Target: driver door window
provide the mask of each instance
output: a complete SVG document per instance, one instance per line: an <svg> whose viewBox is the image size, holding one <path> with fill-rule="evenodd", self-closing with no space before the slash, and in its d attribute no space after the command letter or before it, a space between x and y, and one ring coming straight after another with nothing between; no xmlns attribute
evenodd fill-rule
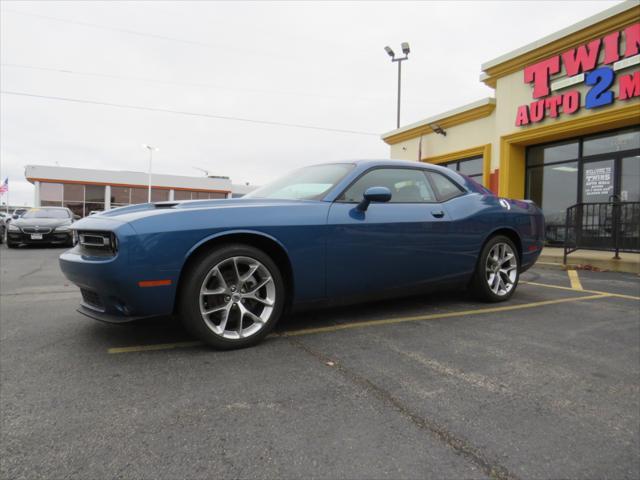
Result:
<svg viewBox="0 0 640 480"><path fill-rule="evenodd" d="M391 192L392 196L389 203L431 203L436 202L436 197L423 171L422 170L406 168L402 169L398 168L382 168L372 170L366 173L347 189L338 199L339 202L354 203L360 202L363 198L364 192L370 187L387 187Z"/></svg>

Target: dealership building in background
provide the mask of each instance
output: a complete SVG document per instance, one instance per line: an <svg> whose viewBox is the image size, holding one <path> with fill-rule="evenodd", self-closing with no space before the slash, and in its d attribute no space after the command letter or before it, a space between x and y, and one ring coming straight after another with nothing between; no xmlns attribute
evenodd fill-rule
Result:
<svg viewBox="0 0 640 480"><path fill-rule="evenodd" d="M58 166L26 165L25 170L25 178L35 186L34 206L65 206L80 216L86 216L92 211L107 210L121 206L148 202L148 174L141 172L72 168ZM257 187L245 185L234 185L228 177L216 177L212 176L196 177L156 174L151 175L151 198L152 202L187 200L229 198L243 195Z"/></svg>
<svg viewBox="0 0 640 480"><path fill-rule="evenodd" d="M495 90L493 96L388 132L381 137L390 147L392 158L414 160L443 165L471 176L501 196L532 199L543 208L548 226L547 241L561 241L563 224L567 207L580 202L607 202L614 198L624 201L640 201L640 4L634 0L619 4L572 26L483 64L480 80Z"/></svg>

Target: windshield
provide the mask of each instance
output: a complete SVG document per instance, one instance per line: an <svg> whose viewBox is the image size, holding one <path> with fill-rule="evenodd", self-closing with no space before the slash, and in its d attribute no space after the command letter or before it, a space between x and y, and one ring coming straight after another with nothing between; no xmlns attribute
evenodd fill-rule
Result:
<svg viewBox="0 0 640 480"><path fill-rule="evenodd" d="M348 172L354 168L354 164L328 164L307 167L299 169L246 195L245 198L264 198L283 199L306 200L316 200L320 199L341 180L345 177Z"/></svg>
<svg viewBox="0 0 640 480"><path fill-rule="evenodd" d="M31 209L21 217L26 219L31 218L42 218L61 219L65 219L70 218L68 211L64 209Z"/></svg>

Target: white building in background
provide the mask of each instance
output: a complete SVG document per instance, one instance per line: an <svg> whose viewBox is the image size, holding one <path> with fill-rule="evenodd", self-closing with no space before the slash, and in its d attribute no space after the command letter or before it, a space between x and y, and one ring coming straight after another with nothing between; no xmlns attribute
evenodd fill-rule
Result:
<svg viewBox="0 0 640 480"><path fill-rule="evenodd" d="M85 216L92 211L109 209L121 206L148 202L148 174L143 172L104 170L37 165L26 165L25 170L25 178L35 186L34 206L64 206L70 208L76 215ZM153 202L163 201L228 198L241 196L258 187L244 185L233 185L229 177L197 177L157 174L152 174L151 181L152 185L151 198Z"/></svg>

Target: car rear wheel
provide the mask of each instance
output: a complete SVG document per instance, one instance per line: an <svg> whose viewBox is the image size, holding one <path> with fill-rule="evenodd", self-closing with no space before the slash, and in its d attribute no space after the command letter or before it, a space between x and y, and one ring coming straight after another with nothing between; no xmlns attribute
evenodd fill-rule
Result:
<svg viewBox="0 0 640 480"><path fill-rule="evenodd" d="M517 249L511 240L505 236L499 235L489 239L482 250L471 285L474 292L482 301L497 302L508 300L515 292L519 279L519 261Z"/></svg>
<svg viewBox="0 0 640 480"><path fill-rule="evenodd" d="M230 349L247 347L258 343L272 330L282 314L285 298L285 288L279 269L270 257L260 250L247 245L235 244L218 248L193 261L183 278L179 308L182 322L191 333L208 344L220 349Z"/></svg>

